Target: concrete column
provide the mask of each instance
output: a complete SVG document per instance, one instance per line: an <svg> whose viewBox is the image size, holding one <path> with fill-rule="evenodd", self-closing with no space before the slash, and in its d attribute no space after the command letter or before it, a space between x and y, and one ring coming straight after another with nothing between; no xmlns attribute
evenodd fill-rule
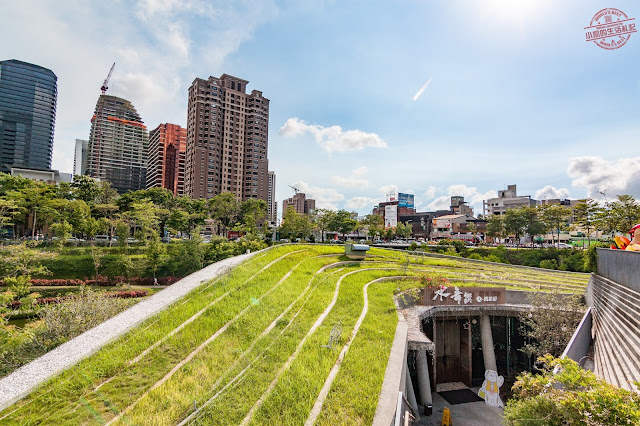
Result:
<svg viewBox="0 0 640 426"><path fill-rule="evenodd" d="M484 363L485 370L492 370L497 371L496 359L491 327L490 317L487 315L482 315L480 319L481 339Z"/></svg>
<svg viewBox="0 0 640 426"><path fill-rule="evenodd" d="M430 385L430 381L427 358L425 350L417 350L417 356L416 363L418 378L418 385L420 396L420 400L423 405L427 407L432 407L432 397Z"/></svg>
<svg viewBox="0 0 640 426"><path fill-rule="evenodd" d="M416 420L419 419L419 411L417 402L413 386L411 376L407 365L406 372L406 385L407 391L406 393L408 401L416 416Z"/></svg>

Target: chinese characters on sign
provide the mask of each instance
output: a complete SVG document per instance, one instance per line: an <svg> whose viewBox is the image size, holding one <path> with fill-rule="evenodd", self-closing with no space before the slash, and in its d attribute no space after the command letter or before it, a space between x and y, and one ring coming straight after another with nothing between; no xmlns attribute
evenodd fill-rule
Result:
<svg viewBox="0 0 640 426"><path fill-rule="evenodd" d="M605 8L596 13L592 19L589 26L585 27L586 33L586 42L593 42L600 47L609 50L617 49L626 43L629 39L631 34L637 32L636 25L634 18L630 18L623 12L614 8Z"/></svg>
<svg viewBox="0 0 640 426"><path fill-rule="evenodd" d="M423 304L428 306L443 305L493 305L505 303L505 289L500 287L460 287L456 286L450 287L441 286L439 287L427 287L423 289Z"/></svg>

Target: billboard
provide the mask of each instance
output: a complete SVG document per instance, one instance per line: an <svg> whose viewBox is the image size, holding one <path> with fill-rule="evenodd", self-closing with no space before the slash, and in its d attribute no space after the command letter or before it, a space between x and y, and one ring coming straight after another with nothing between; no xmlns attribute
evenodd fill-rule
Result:
<svg viewBox="0 0 640 426"><path fill-rule="evenodd" d="M393 204L395 205L389 205L385 206L385 229L391 227L396 227L397 225L398 213L397 209L397 205Z"/></svg>
<svg viewBox="0 0 640 426"><path fill-rule="evenodd" d="M399 207L403 207L414 208L414 195L412 194L400 193L398 195Z"/></svg>

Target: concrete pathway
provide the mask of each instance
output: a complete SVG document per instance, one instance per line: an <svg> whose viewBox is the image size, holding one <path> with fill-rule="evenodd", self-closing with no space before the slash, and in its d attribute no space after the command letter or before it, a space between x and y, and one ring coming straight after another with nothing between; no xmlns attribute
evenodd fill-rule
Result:
<svg viewBox="0 0 640 426"><path fill-rule="evenodd" d="M422 426L441 426L443 409L447 406L451 413L452 424L456 426L498 426L502 424L502 417L503 409L495 407L487 406L484 401L459 404L450 404L437 393L433 393L433 413L431 417L422 416L416 424ZM478 388L472 388L477 394Z"/></svg>
<svg viewBox="0 0 640 426"><path fill-rule="evenodd" d="M147 319L163 310L167 307L207 281L224 273L230 268L243 262L256 254L257 252L225 259L210 265L178 281L169 287L159 292L90 330L65 343L17 370L0 380L0 411L27 395L43 382L56 375L94 353L105 345L121 336Z"/></svg>

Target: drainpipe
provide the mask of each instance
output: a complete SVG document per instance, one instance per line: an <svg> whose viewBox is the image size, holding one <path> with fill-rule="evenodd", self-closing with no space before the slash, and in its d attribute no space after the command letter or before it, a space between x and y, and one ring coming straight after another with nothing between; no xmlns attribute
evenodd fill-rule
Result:
<svg viewBox="0 0 640 426"><path fill-rule="evenodd" d="M407 364L406 373L406 385L407 389L406 394L410 405L415 415L416 420L420 419L419 418L419 413L418 406L416 398L408 365Z"/></svg>
<svg viewBox="0 0 640 426"><path fill-rule="evenodd" d="M430 381L426 350L417 350L417 356L416 363L418 378L418 384L421 403L426 407L427 413L432 409L432 397L430 385Z"/></svg>
<svg viewBox="0 0 640 426"><path fill-rule="evenodd" d="M491 323L489 316L485 314L480 317L481 340L484 364L485 370L492 370L497 371L496 359L495 354L494 345L492 336Z"/></svg>

